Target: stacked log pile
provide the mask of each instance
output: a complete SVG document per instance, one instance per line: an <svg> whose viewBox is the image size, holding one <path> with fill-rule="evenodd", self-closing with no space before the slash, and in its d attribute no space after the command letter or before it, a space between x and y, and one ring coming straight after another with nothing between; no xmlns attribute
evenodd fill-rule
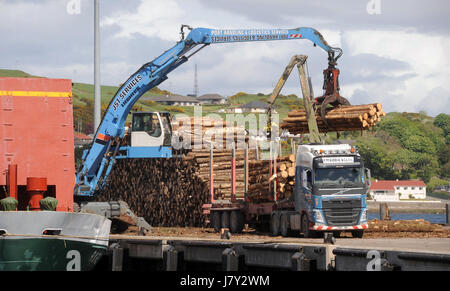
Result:
<svg viewBox="0 0 450 291"><path fill-rule="evenodd" d="M277 158L277 163L276 176L274 170L270 176L270 160L256 160L250 162L249 171L249 189L248 196L252 202L264 202L273 200L272 190L275 184L274 181L276 181L277 200L289 200L293 198L292 194L294 193L295 177L295 155L291 155ZM272 161L272 166L274 169L274 165Z"/></svg>
<svg viewBox="0 0 450 291"><path fill-rule="evenodd" d="M102 201L124 200L137 216L142 216L151 226L203 226L206 218L202 214L202 205L208 202L209 192L209 185L195 174L197 170L194 164L181 158L173 158L169 159L125 159L117 161L110 175L109 184L98 198Z"/></svg>
<svg viewBox="0 0 450 291"><path fill-rule="evenodd" d="M117 161L110 175L109 185L99 197L100 201L123 200L137 216L141 216L153 226L204 226L205 220L202 205L210 202L210 150L201 150L199 151L190 151L181 157L166 159L122 159ZM232 151L213 151L214 161L213 165L214 175L214 199L231 199L231 179ZM236 183L235 189L236 199L244 198L244 151L236 150ZM249 151L249 159L255 159L256 151Z"/></svg>
<svg viewBox="0 0 450 291"><path fill-rule="evenodd" d="M329 110L326 114L327 121L330 127L325 124L322 119L319 112L316 112L316 119L319 130L319 132L352 131L368 130L373 127L376 126L377 122L381 121L381 117L387 114L383 112L381 103L377 103L375 104L343 106ZM287 130L292 134L304 134L309 133L306 112L305 110L295 110L288 113L288 117L284 119L281 125L281 128Z"/></svg>
<svg viewBox="0 0 450 291"><path fill-rule="evenodd" d="M232 151L228 150L229 151L213 151L213 176L214 198L216 200L231 199L232 183L231 175L232 169ZM200 151L191 151L186 155L185 160L196 166L196 171L195 175L208 185L209 190L210 176L210 151L206 150ZM243 150L235 150L235 164L236 168L235 175L235 192L236 198L240 199L244 197L244 174L244 156L245 154ZM256 152L253 150L249 150L249 160L256 159Z"/></svg>

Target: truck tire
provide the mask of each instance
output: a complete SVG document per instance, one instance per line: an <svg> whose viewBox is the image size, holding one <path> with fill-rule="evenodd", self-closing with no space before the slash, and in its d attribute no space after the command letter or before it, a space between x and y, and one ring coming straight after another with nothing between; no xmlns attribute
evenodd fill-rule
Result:
<svg viewBox="0 0 450 291"><path fill-rule="evenodd" d="M281 236L286 237L288 236L289 232L289 225L288 221L287 216L286 214L282 214L280 218L280 223L279 227Z"/></svg>
<svg viewBox="0 0 450 291"><path fill-rule="evenodd" d="M351 233L353 238L362 238L364 233L364 230L360 229L362 230L352 230Z"/></svg>
<svg viewBox="0 0 450 291"><path fill-rule="evenodd" d="M221 220L221 224L222 228L228 228L229 230L230 226L230 212L228 211L222 211Z"/></svg>
<svg viewBox="0 0 450 291"><path fill-rule="evenodd" d="M304 238L311 238L315 237L315 235L314 231L309 229L309 219L307 215L305 214L302 215L301 224L301 230L303 233Z"/></svg>
<svg viewBox="0 0 450 291"><path fill-rule="evenodd" d="M233 233L241 233L244 227L244 219L243 215L241 211L235 210L236 211L232 211L230 215L230 232Z"/></svg>
<svg viewBox="0 0 450 291"><path fill-rule="evenodd" d="M272 214L270 224L270 231L272 236L278 236L279 232L279 224L280 220L279 219L279 215L275 213L276 214Z"/></svg>
<svg viewBox="0 0 450 291"><path fill-rule="evenodd" d="M212 224L215 232L220 232L222 224L221 221L221 212L219 211L214 211L212 214Z"/></svg>

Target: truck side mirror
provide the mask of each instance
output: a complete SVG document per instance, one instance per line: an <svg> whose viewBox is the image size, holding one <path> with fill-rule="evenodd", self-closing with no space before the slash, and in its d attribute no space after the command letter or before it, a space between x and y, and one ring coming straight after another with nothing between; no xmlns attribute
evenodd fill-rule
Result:
<svg viewBox="0 0 450 291"><path fill-rule="evenodd" d="M366 168L364 168L365 173L366 177L366 184L369 189L371 185L371 174L370 169Z"/></svg>

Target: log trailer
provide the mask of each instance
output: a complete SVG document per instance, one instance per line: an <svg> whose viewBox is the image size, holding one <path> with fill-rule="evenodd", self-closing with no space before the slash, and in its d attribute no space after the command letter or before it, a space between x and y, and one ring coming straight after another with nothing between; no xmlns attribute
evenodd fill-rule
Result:
<svg viewBox="0 0 450 291"><path fill-rule="evenodd" d="M108 183L108 178L115 161L122 158L170 158L172 154L171 148L168 144L172 134L170 127L169 116L158 112L150 112L133 116L132 141L130 146L121 145L126 132L124 125L131 108L144 93L166 80L169 73L186 62L195 54L210 44L260 41L308 39L328 53L328 68L324 74L324 88L328 89L319 102L323 104L338 104L339 100L334 93L338 92L338 71L335 67L338 59L342 54L342 50L330 46L319 32L312 28L304 27L292 29L247 29L231 30L200 28L193 28L187 25L181 25L181 40L154 60L145 64L132 75L118 90L108 106L99 126L96 131L91 147L83 153L81 170L77 171L74 190L74 200L80 203L81 208L85 208L89 205L89 201L96 197ZM120 213L129 212L117 203L100 203L92 204L94 207L88 210L103 213L113 213L111 205L115 204L115 210L121 209ZM139 122L152 122L147 128ZM185 29L190 29L189 34L185 37Z"/></svg>
<svg viewBox="0 0 450 291"><path fill-rule="evenodd" d="M211 223L215 230L229 229L231 233L238 233L242 231L245 224L264 229L270 228L270 232L274 236L280 235L287 236L292 232L303 233L304 237L316 237L325 232L332 232L334 236L338 237L341 231L351 231L353 237L362 238L364 230L368 227L366 199L370 186L370 169L365 169L361 157L354 148L347 144L335 145L324 145L321 140L315 115L316 105L325 98L329 104L330 98L335 98L335 103L349 105L347 100L339 95L336 89L334 96L313 100L311 80L306 74L306 55L294 55L287 66L269 99L268 113L270 117L272 107L294 66L298 67L301 87L308 123L310 144L299 146L296 152L294 193L288 198L280 201L277 198L277 155L276 150L280 147L271 145L270 165L268 176L271 195L269 202L252 202L248 196L248 148L246 152L244 164L245 171L244 199L238 200L232 192L231 199L227 200L215 201L212 189L210 195L211 203L204 205L204 213L209 214ZM211 190L213 187L213 151L210 156L211 172ZM232 185L234 185L235 160L233 158L231 175Z"/></svg>

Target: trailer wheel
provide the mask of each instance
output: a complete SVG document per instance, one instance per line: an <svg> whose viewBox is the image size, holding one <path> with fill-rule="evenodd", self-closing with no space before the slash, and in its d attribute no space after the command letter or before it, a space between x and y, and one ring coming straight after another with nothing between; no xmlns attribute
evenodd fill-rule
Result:
<svg viewBox="0 0 450 291"><path fill-rule="evenodd" d="M243 215L241 211L232 211L230 215L230 232L233 233L241 233L244 227L244 219Z"/></svg>
<svg viewBox="0 0 450 291"><path fill-rule="evenodd" d="M314 231L309 229L309 220L307 215L305 214L302 215L301 224L301 230L303 233L304 238L310 238L314 237Z"/></svg>
<svg viewBox="0 0 450 291"><path fill-rule="evenodd" d="M283 237L287 237L289 233L289 224L288 219L286 214L282 214L280 220L280 233Z"/></svg>
<svg viewBox="0 0 450 291"><path fill-rule="evenodd" d="M278 216L275 212L271 217L270 227L271 235L274 236L278 236L279 232L279 223L280 225L279 214Z"/></svg>
<svg viewBox="0 0 450 291"><path fill-rule="evenodd" d="M222 224L221 221L221 213L218 211L214 211L212 217L212 221L213 227L215 232L220 232Z"/></svg>
<svg viewBox="0 0 450 291"><path fill-rule="evenodd" d="M222 211L221 220L222 229L223 228L228 228L229 230L230 226L230 212L228 211Z"/></svg>

